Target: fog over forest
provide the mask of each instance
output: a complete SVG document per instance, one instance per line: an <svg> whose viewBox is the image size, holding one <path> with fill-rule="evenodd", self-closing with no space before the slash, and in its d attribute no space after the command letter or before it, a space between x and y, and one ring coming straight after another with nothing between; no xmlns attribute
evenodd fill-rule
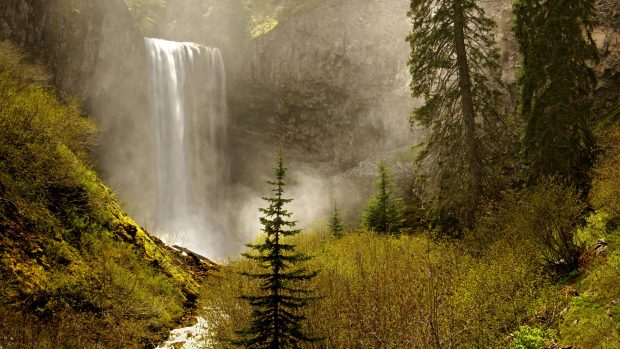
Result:
<svg viewBox="0 0 620 349"><path fill-rule="evenodd" d="M260 232L258 209L276 156L280 150L287 160L293 211L301 227L309 227L318 222L326 222L335 201L341 201L340 207L351 224L358 224L360 210L370 192L377 162L384 159L396 167L401 180L411 177L412 158L417 150L411 150L411 146L422 142L421 132L411 130L406 118L413 105L408 89L407 44L403 38L408 31L407 1L400 1L398 6L384 2L334 4L322 1L277 4L266 1L249 2L181 1L172 3L128 1L129 10L139 22L142 35L180 42L192 42L218 51L224 71L202 70L200 49L195 48L194 58L182 57L188 53L148 52L149 65L168 64L186 71L155 79L169 89L170 79L179 79L179 91L157 92L141 99L145 104L139 122L135 114L114 116L115 120L103 120L119 126L104 133L100 141L102 171L137 222L167 241L184 245L213 258L235 255ZM158 145L156 117L169 118L168 108L178 108L165 104L185 103L177 118L196 119L198 124L183 130L185 142L193 136L202 142L184 152L162 154L171 142ZM180 82L196 75L221 74L218 88L223 91L222 101L214 101L202 82ZM175 192L188 206L199 207L193 213L173 214ZM195 167L182 175L165 168ZM327 17L319 15L325 10L336 11L343 16ZM153 74L162 74L151 68L148 88L153 89ZM203 105L187 107L189 93L195 102ZM219 147L209 146L210 138L218 138ZM135 96L128 94L133 100L120 103L135 105ZM140 139L139 145L120 139ZM175 163L180 157L193 164ZM211 108L215 103L226 103L224 107ZM160 62L176 56L177 62ZM180 191L192 191L191 198Z"/></svg>
<svg viewBox="0 0 620 349"><path fill-rule="evenodd" d="M620 349L620 0L0 0L0 349L48 349L401 348Z"/></svg>

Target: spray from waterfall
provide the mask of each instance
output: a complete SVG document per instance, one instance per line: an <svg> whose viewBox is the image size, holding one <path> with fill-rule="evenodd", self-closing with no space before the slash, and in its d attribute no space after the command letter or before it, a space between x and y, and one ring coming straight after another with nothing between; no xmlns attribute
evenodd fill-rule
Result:
<svg viewBox="0 0 620 349"><path fill-rule="evenodd" d="M219 50L192 43L184 43L148 38L145 41L149 63L152 137L151 149L154 159L155 183L154 187L156 203L152 206L150 230L165 239L172 239L209 255L217 255L218 246L226 232L228 224L224 193L228 179L228 163L225 156L227 117L225 75L224 64Z"/></svg>

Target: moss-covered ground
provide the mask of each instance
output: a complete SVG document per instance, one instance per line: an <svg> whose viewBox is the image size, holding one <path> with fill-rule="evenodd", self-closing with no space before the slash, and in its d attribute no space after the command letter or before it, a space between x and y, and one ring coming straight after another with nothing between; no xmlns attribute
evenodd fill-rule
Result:
<svg viewBox="0 0 620 349"><path fill-rule="evenodd" d="M90 148L96 138L97 127L90 119L82 114L77 101L62 102L49 83L50 76L43 67L25 63L23 54L8 43L0 43L0 330L0 348L88 348L93 347L120 348L147 347L158 341L194 304L199 292L195 275L172 253L140 227L122 211L113 194L91 169Z"/></svg>

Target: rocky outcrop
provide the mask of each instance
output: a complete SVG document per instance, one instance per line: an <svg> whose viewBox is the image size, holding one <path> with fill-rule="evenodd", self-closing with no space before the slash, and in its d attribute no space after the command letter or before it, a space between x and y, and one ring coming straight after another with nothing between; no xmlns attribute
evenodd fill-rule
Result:
<svg viewBox="0 0 620 349"><path fill-rule="evenodd" d="M322 0L315 5L277 25L273 30L254 39L252 51L244 71L233 77L232 105L238 133L245 136L238 139L279 145L309 161L328 161L340 168L349 168L370 154L385 152L406 144L415 144L420 135L409 133L406 119L413 106L408 84L410 78L406 64L409 51L405 38L411 28L407 15L409 0L385 1ZM597 68L600 78L599 95L609 94L616 90L620 70L619 7L617 0L597 0L599 17L593 36L601 52L601 61ZM488 15L497 22L496 40L501 54L504 81L511 87L509 109L514 110L517 98L515 84L521 62L513 33L512 1L493 0L482 3ZM615 93L609 100L617 100Z"/></svg>
<svg viewBox="0 0 620 349"><path fill-rule="evenodd" d="M1 0L0 5L0 40L9 40L27 49L33 59L42 61L51 67L60 94L65 98L76 98L81 101L85 112L94 117L101 127L100 144L96 150L100 172L109 184L126 197L144 197L144 193L135 193L138 187L129 178L142 178L145 182L153 179L148 165L150 159L136 159L132 154L149 152L134 151L140 148L148 149L147 144L150 140L150 130L146 52L142 36L122 0ZM109 169L118 167L109 164L130 163L146 164L139 167L140 175L129 177ZM133 215L141 206L134 203L130 209ZM154 201L147 198L145 202Z"/></svg>
<svg viewBox="0 0 620 349"><path fill-rule="evenodd" d="M620 96L620 1L616 0L597 0L597 6L599 15L598 22L593 32L593 38L599 50L601 58L597 66L597 71L599 79L597 94L596 114L600 117L605 117L618 107Z"/></svg>
<svg viewBox="0 0 620 349"><path fill-rule="evenodd" d="M246 147L243 143L255 142L271 145L272 150L282 146L293 159L302 159L307 162L320 162L334 169L348 169L373 154L379 154L415 141L410 133L407 117L413 105L408 86L409 76L407 67L408 45L404 40L410 28L407 16L408 0L384 1L324 0L304 11L288 18L271 31L254 39L245 70L237 76L231 77L231 108L236 128L233 132L246 137L235 137L242 148ZM252 159L245 159L242 163L249 163Z"/></svg>
<svg viewBox="0 0 620 349"><path fill-rule="evenodd" d="M33 54L45 61L53 68L58 86L62 93L80 97L86 100L96 99L101 95L127 86L127 79L117 79L121 77L144 75L135 67L144 66L145 58L141 35L136 28L122 0L92 1L44 0L4 0L0 5L0 40L10 40L29 49Z"/></svg>

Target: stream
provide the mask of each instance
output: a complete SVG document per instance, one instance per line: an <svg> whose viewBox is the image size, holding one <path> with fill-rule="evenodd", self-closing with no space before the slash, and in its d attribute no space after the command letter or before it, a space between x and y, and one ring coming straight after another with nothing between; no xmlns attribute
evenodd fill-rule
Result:
<svg viewBox="0 0 620 349"><path fill-rule="evenodd" d="M208 331L208 324L204 318L198 317L195 324L193 326L171 330L168 340L156 348L154 349L207 349L212 347L211 341L207 339Z"/></svg>

